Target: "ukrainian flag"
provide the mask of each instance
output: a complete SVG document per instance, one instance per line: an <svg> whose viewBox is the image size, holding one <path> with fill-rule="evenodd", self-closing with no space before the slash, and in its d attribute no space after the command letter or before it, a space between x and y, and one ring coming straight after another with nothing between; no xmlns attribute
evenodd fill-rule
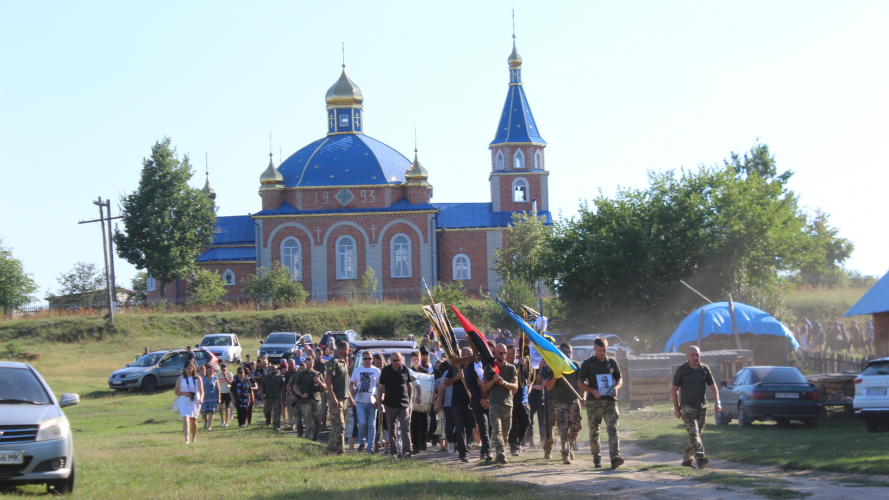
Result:
<svg viewBox="0 0 889 500"><path fill-rule="evenodd" d="M569 374L575 371L573 364L565 354L539 334L505 305L499 298L496 299L509 315L519 326L525 335L535 347L548 366L554 373L556 377L562 377L563 374Z"/></svg>

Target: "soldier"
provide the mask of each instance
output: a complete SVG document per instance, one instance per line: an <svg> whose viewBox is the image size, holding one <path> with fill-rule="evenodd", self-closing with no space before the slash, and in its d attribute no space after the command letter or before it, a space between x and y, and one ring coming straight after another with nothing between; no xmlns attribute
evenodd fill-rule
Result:
<svg viewBox="0 0 889 500"><path fill-rule="evenodd" d="M280 431L282 393L284 388L283 381L283 377L279 376L275 366L271 365L267 374L263 376L259 385L260 395L264 402L264 406L265 426L272 425L276 431Z"/></svg>
<svg viewBox="0 0 889 500"><path fill-rule="evenodd" d="M325 390L321 395L320 425L321 425L319 432L322 431L327 430L330 406L330 400L329 395ZM324 359L319 349L316 349L316 354L314 358L315 362L315 369L320 373L326 373L327 363Z"/></svg>
<svg viewBox="0 0 889 500"><path fill-rule="evenodd" d="M563 463L570 465L574 456L573 447L577 436L582 427L582 419L580 409L580 401L572 388L576 386L579 367L575 362L571 361L575 371L570 374L563 374L560 378L553 377L545 382L547 391L553 393L555 419L559 430ZM572 353L572 347L566 343L562 343L559 348L570 360ZM557 383L559 378L563 379L561 383ZM553 446L550 442L550 451Z"/></svg>
<svg viewBox="0 0 889 500"><path fill-rule="evenodd" d="M290 379L286 387L286 392L289 399L290 411L288 424L292 431L296 431L298 436L302 437L304 433L303 414L302 410L303 406L302 399L296 392L296 377L305 370L305 366L301 364L297 370L296 368L294 374ZM291 357L290 363L294 367L296 366L294 361Z"/></svg>
<svg viewBox="0 0 889 500"><path fill-rule="evenodd" d="M349 375L348 368L348 359L350 347L346 341L338 341L337 346L337 353L327 364L325 385L331 401L330 422L331 431L327 448L327 453L341 455L345 453L344 430L346 412L349 405L354 405L354 401L348 388Z"/></svg>
<svg viewBox="0 0 889 500"><path fill-rule="evenodd" d="M512 414L513 394L518 388L515 366L506 361L507 347L503 344L498 344L495 348L496 365L500 373L496 373L490 369L486 369L483 379L482 390L488 393L489 418L491 425L492 443L496 451L496 461L502 464L508 464L505 454L505 443L508 437L512 421Z"/></svg>
<svg viewBox="0 0 889 500"><path fill-rule="evenodd" d="M709 461L704 455L704 447L702 443L701 436L705 423L707 410L706 390L708 386L715 400L714 409L716 413L721 413L721 408L718 392L711 372L708 366L700 363L700 351L698 347L692 345L687 352L688 362L678 367L674 375L672 385L672 396L675 417L682 420L689 437L689 442L686 448L683 461L681 465L694 468L696 463L698 469L704 469ZM681 404L679 392L681 388Z"/></svg>
<svg viewBox="0 0 889 500"><path fill-rule="evenodd" d="M302 408L303 423L305 430L305 438L311 440L317 440L317 435L319 430L316 426L316 416L320 413L321 405L321 391L326 390L326 386L321 380L321 374L314 370L314 359L308 358L303 362L305 369L294 376L292 386Z"/></svg>
<svg viewBox="0 0 889 500"><path fill-rule="evenodd" d="M619 366L616 360L607 356L607 339L599 337L594 340L594 349L595 355L584 361L580 368L578 380L578 386L581 391L588 394L586 403L591 451L594 458L594 467L601 468L601 455L599 434L601 421L605 421L609 442L611 468L615 469L625 462L620 456L618 429L619 415L617 396L617 392L622 386L622 378ZM612 375L614 395L610 396L601 394L596 379L608 374Z"/></svg>
<svg viewBox="0 0 889 500"><path fill-rule="evenodd" d="M546 390L545 383L531 387L536 388L545 394L545 399L542 404L543 407L539 411L542 421L541 426L543 443L544 459L552 459L552 450L554 446L554 435L553 431L556 424L554 392L550 390ZM552 372L548 367L545 362L541 361L539 371L539 378L543 383L552 376Z"/></svg>

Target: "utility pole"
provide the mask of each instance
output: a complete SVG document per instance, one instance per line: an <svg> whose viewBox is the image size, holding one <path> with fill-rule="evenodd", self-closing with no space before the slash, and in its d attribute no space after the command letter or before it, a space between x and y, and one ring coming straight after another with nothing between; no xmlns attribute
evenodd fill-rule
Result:
<svg viewBox="0 0 889 500"><path fill-rule="evenodd" d="M112 296L115 302L119 301L116 289L116 279L114 261L114 257L112 233L112 228L111 219L112 221L110 206L110 199L105 201L105 206L107 209L108 231L108 249L110 265L110 272Z"/></svg>
<svg viewBox="0 0 889 500"><path fill-rule="evenodd" d="M102 233L105 270L106 286L107 297L109 310L109 319L113 326L114 323L114 299L112 296L112 289L109 270L108 248L106 240L104 212L103 209L104 204L101 197L97 198L99 200L92 202L99 207ZM111 223L109 219L109 227Z"/></svg>

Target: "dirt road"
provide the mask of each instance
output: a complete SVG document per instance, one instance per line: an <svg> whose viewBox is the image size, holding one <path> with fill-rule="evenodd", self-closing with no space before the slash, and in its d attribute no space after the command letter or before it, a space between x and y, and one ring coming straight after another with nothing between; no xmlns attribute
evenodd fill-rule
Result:
<svg viewBox="0 0 889 500"><path fill-rule="evenodd" d="M533 449L518 457L508 456L510 463L504 466L479 463L477 448L471 455L471 463L465 464L458 461L456 455L433 451L422 453L416 459L451 466L455 468L543 486L553 490L554 498L558 498L558 492L571 492L618 499L678 499L717 498L725 499L800 498L837 500L842 499L879 498L889 494L889 488L869 485L879 481L889 485L889 478L877 476L862 476L805 471L789 472L774 468L717 460L712 460L706 470L689 478L679 474L691 472L684 468L677 468L682 459L681 454L646 450L633 441L629 433L622 433L621 450L626 465L611 471L607 458L604 469L595 469L587 445L575 453L576 457L571 465L562 464L559 452L553 454L560 459L544 460L542 449ZM608 448L605 441L603 452Z"/></svg>

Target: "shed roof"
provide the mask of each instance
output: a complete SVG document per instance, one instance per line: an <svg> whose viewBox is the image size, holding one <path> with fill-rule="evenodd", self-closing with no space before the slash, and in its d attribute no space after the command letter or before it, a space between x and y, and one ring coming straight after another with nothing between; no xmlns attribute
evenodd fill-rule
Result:
<svg viewBox="0 0 889 500"><path fill-rule="evenodd" d="M845 316L854 316L889 312L889 273L887 273L875 284L843 315Z"/></svg>

